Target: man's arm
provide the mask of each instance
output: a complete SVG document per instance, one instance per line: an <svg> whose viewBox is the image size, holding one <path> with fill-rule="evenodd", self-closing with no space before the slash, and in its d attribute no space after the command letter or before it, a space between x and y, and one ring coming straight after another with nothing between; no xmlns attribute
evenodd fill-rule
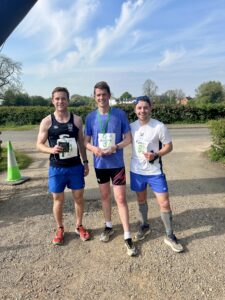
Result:
<svg viewBox="0 0 225 300"><path fill-rule="evenodd" d="M86 149L84 145L84 139L83 130L83 126L82 119L80 117L76 116L74 116L74 120L75 124L79 129L78 136L78 140L77 142L81 156L83 161L86 161L87 160L87 156Z"/></svg>
<svg viewBox="0 0 225 300"><path fill-rule="evenodd" d="M150 161L151 161L159 157L165 156L165 155L169 153L173 150L173 146L172 142L171 142L167 144L163 144L162 148L156 153L148 152L144 154L146 158Z"/></svg>
<svg viewBox="0 0 225 300"><path fill-rule="evenodd" d="M104 153L103 152L100 148L95 146L91 144L91 136L86 136L85 134L84 140L84 144L86 148L87 149L92 152L95 156L103 156Z"/></svg>
<svg viewBox="0 0 225 300"><path fill-rule="evenodd" d="M81 154L81 158L82 158L85 170L85 176L87 176L89 172L89 167L87 157L86 149L84 145L83 125L82 121L83 120L79 117L74 115L74 121L75 125L79 128L78 136L78 140L77 142L80 154Z"/></svg>
<svg viewBox="0 0 225 300"><path fill-rule="evenodd" d="M51 124L51 120L50 116L48 116L41 121L38 135L37 140L36 146L39 151L50 154L57 154L61 152L63 148L57 145L56 145L52 148L48 146L45 144L47 140L48 136L48 130Z"/></svg>
<svg viewBox="0 0 225 300"><path fill-rule="evenodd" d="M131 133L130 131L128 132L127 133L123 135L123 140L117 144L112 146L109 148L103 151L105 155L111 155L111 154L116 152L116 151L125 147L131 143L132 139Z"/></svg>
<svg viewBox="0 0 225 300"><path fill-rule="evenodd" d="M127 132L125 135L124 133L123 140L121 142L116 145L116 149L121 149L125 147L131 143L132 142L132 138L131 131Z"/></svg>

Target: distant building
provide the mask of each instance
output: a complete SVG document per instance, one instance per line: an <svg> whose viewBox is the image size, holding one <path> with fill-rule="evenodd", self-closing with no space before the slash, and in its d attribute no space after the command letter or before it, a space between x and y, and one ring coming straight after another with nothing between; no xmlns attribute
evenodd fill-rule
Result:
<svg viewBox="0 0 225 300"><path fill-rule="evenodd" d="M110 98L109 102L110 106L114 106L117 105L117 102L115 98Z"/></svg>
<svg viewBox="0 0 225 300"><path fill-rule="evenodd" d="M121 100L122 99L118 99L118 102L115 98L111 98L109 101L110 106L114 106L118 104L132 104L135 98L133 98L125 99L125 98Z"/></svg>
<svg viewBox="0 0 225 300"><path fill-rule="evenodd" d="M178 104L183 105L187 105L192 98L190 97L185 97L181 99L176 102Z"/></svg>
<svg viewBox="0 0 225 300"><path fill-rule="evenodd" d="M4 100L2 99L0 99L0 105L3 105Z"/></svg>

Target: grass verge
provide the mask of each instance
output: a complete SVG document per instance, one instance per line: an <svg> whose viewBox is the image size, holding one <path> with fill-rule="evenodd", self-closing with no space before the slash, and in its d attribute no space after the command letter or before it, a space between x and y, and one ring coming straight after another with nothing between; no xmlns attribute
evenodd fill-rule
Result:
<svg viewBox="0 0 225 300"><path fill-rule="evenodd" d="M38 127L38 125L25 125L21 126L11 125L6 125L8 126L4 126L0 127L0 131L23 131L30 130L34 129Z"/></svg>
<svg viewBox="0 0 225 300"><path fill-rule="evenodd" d="M32 162L33 161L32 158L25 154L21 152L15 151L14 152L19 169L24 169L28 167ZM6 171L7 171L7 149L5 148L1 148L0 161L0 173Z"/></svg>

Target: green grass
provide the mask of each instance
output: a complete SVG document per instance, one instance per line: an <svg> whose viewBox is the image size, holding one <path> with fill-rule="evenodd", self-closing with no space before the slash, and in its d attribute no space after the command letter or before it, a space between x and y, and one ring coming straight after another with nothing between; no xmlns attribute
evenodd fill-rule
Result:
<svg viewBox="0 0 225 300"><path fill-rule="evenodd" d="M33 161L32 158L25 154L17 151L14 151L14 152L19 169L24 169L28 167L32 162ZM5 148L1 148L0 161L0 172L8 171L7 170L7 149Z"/></svg>
<svg viewBox="0 0 225 300"><path fill-rule="evenodd" d="M28 125L16 126L15 124L9 125L8 123L8 125L0 127L0 131L22 131L31 130L38 127L38 125Z"/></svg>
<svg viewBox="0 0 225 300"><path fill-rule="evenodd" d="M225 157L224 152L223 150L219 150L212 146L211 147L207 152L207 155L211 161L219 162L223 164L225 164Z"/></svg>

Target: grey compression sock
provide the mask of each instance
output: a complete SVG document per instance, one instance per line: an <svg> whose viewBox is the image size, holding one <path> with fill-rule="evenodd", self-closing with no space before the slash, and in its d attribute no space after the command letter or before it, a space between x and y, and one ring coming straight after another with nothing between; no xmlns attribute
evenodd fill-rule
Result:
<svg viewBox="0 0 225 300"><path fill-rule="evenodd" d="M148 206L147 202L143 203L138 203L139 212L140 216L140 220L142 224L148 224Z"/></svg>
<svg viewBox="0 0 225 300"><path fill-rule="evenodd" d="M165 227L166 232L167 236L171 235L173 234L172 219L172 212L170 211L168 212L161 212L161 218Z"/></svg>

